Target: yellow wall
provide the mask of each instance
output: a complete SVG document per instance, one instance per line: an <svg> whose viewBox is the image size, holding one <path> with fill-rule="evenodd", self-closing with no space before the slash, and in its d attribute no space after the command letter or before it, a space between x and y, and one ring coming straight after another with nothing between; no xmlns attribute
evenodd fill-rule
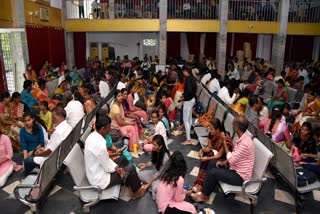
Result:
<svg viewBox="0 0 320 214"><path fill-rule="evenodd" d="M307 23L288 23L287 34L290 35L320 35L320 25L319 23L315 24Z"/></svg>
<svg viewBox="0 0 320 214"><path fill-rule="evenodd" d="M13 26L12 15L12 13L11 0L0 0L0 28L9 28Z"/></svg>
<svg viewBox="0 0 320 214"><path fill-rule="evenodd" d="M249 21L228 21L228 32L237 33L255 33L270 34L274 34L278 33L279 25L277 22L267 22Z"/></svg>
<svg viewBox="0 0 320 214"><path fill-rule="evenodd" d="M62 14L61 9L51 7L40 4L35 3L28 0L25 0L25 16L26 24L33 24L49 26L58 27L62 27ZM35 11L38 11L39 13L40 7L49 9L49 21L41 21L39 15L35 16ZM31 16L30 17L29 12L33 12L33 15Z"/></svg>
<svg viewBox="0 0 320 214"><path fill-rule="evenodd" d="M97 32L101 31L118 32L152 32L159 31L159 19L113 19L111 20L96 19L92 20L65 20L65 30L71 32Z"/></svg>
<svg viewBox="0 0 320 214"><path fill-rule="evenodd" d="M167 31L170 32L219 32L219 21L217 20L183 20L169 19L167 22Z"/></svg>

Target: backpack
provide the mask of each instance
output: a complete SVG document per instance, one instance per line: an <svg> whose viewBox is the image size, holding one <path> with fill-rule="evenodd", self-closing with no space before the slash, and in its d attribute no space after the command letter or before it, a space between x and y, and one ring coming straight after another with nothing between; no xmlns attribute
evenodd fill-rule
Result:
<svg viewBox="0 0 320 214"><path fill-rule="evenodd" d="M296 169L297 179L297 186L300 187L307 186L316 182L317 181L317 177L314 173L302 168L298 168L300 169Z"/></svg>

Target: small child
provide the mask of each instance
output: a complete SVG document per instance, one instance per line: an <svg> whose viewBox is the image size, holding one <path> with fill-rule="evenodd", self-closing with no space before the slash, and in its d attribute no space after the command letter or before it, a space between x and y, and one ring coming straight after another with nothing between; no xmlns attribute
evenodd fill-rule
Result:
<svg viewBox="0 0 320 214"><path fill-rule="evenodd" d="M175 104L174 103L172 99L168 94L167 92L163 92L161 93L161 97L160 101L162 105L163 104L166 108L168 113L168 118L170 121L174 121L176 114Z"/></svg>
<svg viewBox="0 0 320 214"><path fill-rule="evenodd" d="M48 102L44 100L40 102L40 117L44 122L47 128L49 134L50 132L50 135L53 131L52 117L52 113L49 110Z"/></svg>
<svg viewBox="0 0 320 214"><path fill-rule="evenodd" d="M166 110L164 106L162 105L160 105L159 109L158 107L158 112L160 120L162 121L167 131L167 135L169 138L170 134L170 123L168 119L167 118Z"/></svg>

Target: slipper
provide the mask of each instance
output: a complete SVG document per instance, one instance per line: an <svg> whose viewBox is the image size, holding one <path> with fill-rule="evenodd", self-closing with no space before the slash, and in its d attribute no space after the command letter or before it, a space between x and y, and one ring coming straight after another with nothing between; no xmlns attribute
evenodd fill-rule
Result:
<svg viewBox="0 0 320 214"><path fill-rule="evenodd" d="M190 141L185 141L180 144L184 145L192 145L192 142Z"/></svg>

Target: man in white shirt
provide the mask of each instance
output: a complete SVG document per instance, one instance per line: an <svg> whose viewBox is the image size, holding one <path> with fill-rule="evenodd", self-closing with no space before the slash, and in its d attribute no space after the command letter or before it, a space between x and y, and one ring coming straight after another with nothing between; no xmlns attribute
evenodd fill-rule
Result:
<svg viewBox="0 0 320 214"><path fill-rule="evenodd" d="M110 89L108 84L105 80L104 82L105 77L102 74L101 76L96 78L96 84L97 84L99 88L99 92L102 99L103 99L108 96L109 92L110 94Z"/></svg>
<svg viewBox="0 0 320 214"><path fill-rule="evenodd" d="M85 142L84 155L86 175L90 184L105 189L112 186L120 184L125 180L126 184L129 185L133 193L133 197L135 198L143 196L145 192L145 186L140 184L141 182L134 167L132 165L128 165L128 161L122 157L115 160L115 162L110 159L106 147L106 143L105 136L110 132L111 119L104 115L99 115L97 118L95 126L96 126L96 131L92 132L88 137ZM127 165L126 170L121 167L125 167Z"/></svg>
<svg viewBox="0 0 320 214"><path fill-rule="evenodd" d="M64 109L60 107L55 107L53 110L52 115L53 121L55 128L55 130L51 136L49 141L47 145L44 147L40 147L34 152L34 156L27 157L24 161L24 166L25 174L29 174L33 169L39 165L47 158L44 157L47 157L58 148L62 141L64 141L71 132L73 128L69 125L65 119L66 117L66 113Z"/></svg>
<svg viewBox="0 0 320 214"><path fill-rule="evenodd" d="M204 85L206 85L207 81L211 78L211 74L209 71L208 73L204 75L201 79L201 83Z"/></svg>
<svg viewBox="0 0 320 214"><path fill-rule="evenodd" d="M66 107L65 106L66 116L66 120L71 127L74 128L77 124L83 117L85 115L83 106L81 102L79 100L81 96L79 92L75 92L73 95L73 100L69 101Z"/></svg>
<svg viewBox="0 0 320 214"><path fill-rule="evenodd" d="M228 70L227 77L228 75L230 80L234 79L238 81L240 80L240 76L239 71L235 68L233 64L231 64L230 67L229 72Z"/></svg>
<svg viewBox="0 0 320 214"><path fill-rule="evenodd" d="M228 105L229 105L229 106L233 104L235 100L239 97L239 91L238 87L230 98L229 90L231 87L231 82L228 80L225 81L225 86L221 88L218 92L218 97Z"/></svg>
<svg viewBox="0 0 320 214"><path fill-rule="evenodd" d="M115 89L120 90L127 87L125 86L127 85L126 82L126 75L123 73L121 73L120 76L120 80L117 85L117 88Z"/></svg>

